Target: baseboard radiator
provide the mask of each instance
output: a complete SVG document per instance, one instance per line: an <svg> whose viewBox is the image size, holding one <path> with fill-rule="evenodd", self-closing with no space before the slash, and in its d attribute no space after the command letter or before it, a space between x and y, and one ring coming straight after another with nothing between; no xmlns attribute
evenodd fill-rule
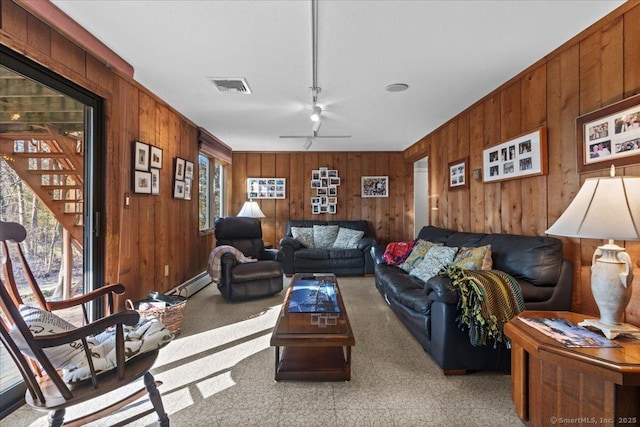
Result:
<svg viewBox="0 0 640 427"><path fill-rule="evenodd" d="M207 286L212 282L211 278L208 273L205 271L201 273L186 281L168 292L168 294L173 295L178 295L183 296L188 298Z"/></svg>

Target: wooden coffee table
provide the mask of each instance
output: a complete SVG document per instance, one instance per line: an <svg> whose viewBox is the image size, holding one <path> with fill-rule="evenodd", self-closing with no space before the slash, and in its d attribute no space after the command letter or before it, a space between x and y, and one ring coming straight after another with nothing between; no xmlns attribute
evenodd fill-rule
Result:
<svg viewBox="0 0 640 427"><path fill-rule="evenodd" d="M298 273L293 276L269 344L275 347L275 380L349 381L351 372L351 347L355 345L355 340L335 275L304 273ZM322 296L331 295L332 301L328 304L302 308L296 304L296 298L291 299L295 290L313 284L319 284ZM299 308L303 312L293 312Z"/></svg>

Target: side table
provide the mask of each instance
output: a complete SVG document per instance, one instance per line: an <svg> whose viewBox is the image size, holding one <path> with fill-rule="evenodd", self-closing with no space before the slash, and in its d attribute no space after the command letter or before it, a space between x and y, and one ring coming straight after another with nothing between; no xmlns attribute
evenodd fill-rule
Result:
<svg viewBox="0 0 640 427"><path fill-rule="evenodd" d="M563 318L575 324L590 316L571 312L525 311L507 323L503 332L511 339L512 347L512 397L517 414L526 426L550 426L563 424L580 425L640 425L640 340L628 338L619 338L615 340L622 347L604 348L575 348L566 346L522 322L519 317Z"/></svg>

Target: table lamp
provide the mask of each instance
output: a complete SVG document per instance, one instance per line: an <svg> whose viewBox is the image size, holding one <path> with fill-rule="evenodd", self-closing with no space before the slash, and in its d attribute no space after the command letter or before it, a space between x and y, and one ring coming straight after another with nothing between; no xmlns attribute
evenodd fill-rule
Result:
<svg viewBox="0 0 640 427"><path fill-rule="evenodd" d="M640 241L640 177L615 176L615 169L612 165L610 177L587 178L577 195L562 215L546 232L547 234L578 238L607 239L608 243L597 248L592 256L591 277L591 290L600 313L600 319L580 321L579 326L588 326L602 331L607 338L612 339L621 334L631 335L640 338L640 328L622 322L626 307L631 297L633 276L633 265L629 256L622 247L615 244L613 240L626 241Z"/></svg>
<svg viewBox="0 0 640 427"><path fill-rule="evenodd" d="M241 217L264 218L265 216L257 202L251 200L245 201L240 211L237 216Z"/></svg>

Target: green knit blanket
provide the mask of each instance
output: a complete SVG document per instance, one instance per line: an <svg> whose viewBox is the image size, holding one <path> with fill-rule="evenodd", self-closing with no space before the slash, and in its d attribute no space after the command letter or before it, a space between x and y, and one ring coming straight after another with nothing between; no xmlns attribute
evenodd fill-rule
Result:
<svg viewBox="0 0 640 427"><path fill-rule="evenodd" d="M489 340L494 341L494 349L498 342L503 342L509 347L508 338L503 335L503 326L514 316L525 309L524 303L519 286L515 279L507 273L497 270L464 270L456 266L450 265L446 268L441 270L439 274L450 278L453 286L459 293L459 306L461 313L457 320L461 328L468 327L470 340L472 346L486 345Z"/></svg>

